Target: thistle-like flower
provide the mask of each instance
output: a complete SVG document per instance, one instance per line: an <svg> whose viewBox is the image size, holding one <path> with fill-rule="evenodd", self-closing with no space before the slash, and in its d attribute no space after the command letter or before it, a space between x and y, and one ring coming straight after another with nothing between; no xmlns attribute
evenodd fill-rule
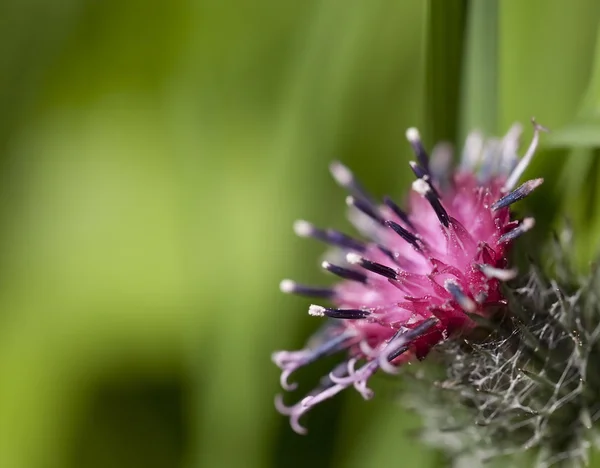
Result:
<svg viewBox="0 0 600 468"><path fill-rule="evenodd" d="M285 390L294 390L295 384L288 382L294 371L322 357L338 353L345 356L311 393L292 406L285 406L280 395L276 400L278 411L289 416L292 428L299 433L307 432L298 420L315 405L352 386L367 400L374 395L367 385L369 378L380 369L387 373L397 373L399 365L412 359L422 359L439 343L471 335L481 320L488 320L508 305L500 284L515 277L516 271L510 268L507 253L513 241L534 226L533 217L515 221L511 217L510 206L528 195L542 183L542 179L530 180L517 187L520 178L534 155L542 127L534 122L534 137L523 158L517 156L520 127L514 126L502 140L485 141L476 133L468 137L459 166L450 168L450 154L444 145L433 150L431 161L415 128L410 129L405 133L417 159L409 164L416 177L405 210L387 196L381 205L364 189L348 168L337 162L330 167L334 179L351 193L346 200L350 210L350 219L364 238L357 239L332 229L320 229L305 221L297 221L293 227L299 236L315 238L333 246L332 260L323 262L321 267L343 280L329 288L307 286L285 279L280 286L282 291L326 299L332 306L310 305L309 315L329 318L323 329L312 338L304 349L296 351L280 351L273 354L273 361L282 369L281 384Z"/></svg>

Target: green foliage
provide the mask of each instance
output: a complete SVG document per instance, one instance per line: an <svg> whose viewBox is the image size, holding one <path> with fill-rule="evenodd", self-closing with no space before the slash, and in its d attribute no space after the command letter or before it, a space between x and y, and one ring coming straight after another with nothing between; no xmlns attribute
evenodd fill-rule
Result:
<svg viewBox="0 0 600 468"><path fill-rule="evenodd" d="M375 194L402 195L410 176L405 164L410 156L403 135L407 126L420 125L428 139L458 137L474 124L489 132L503 132L515 119L525 123L531 116L555 130L565 129L560 148L540 154L531 170L548 181L527 207L542 221L537 229L543 233L562 214L571 214L579 237L581 262L595 255L600 224L594 130L598 82L596 43L600 6L593 0L571 2L508 0L482 5L474 1L350 1L312 0L297 2L216 0L100 2L5 0L0 6L0 188L0 259L0 466L20 468L70 467L277 466L439 466L441 457L416 443L408 432L420 423L393 404L398 382L380 379L377 399L365 403L350 393L310 414L310 437L298 438L273 408L272 399L278 389L278 372L268 359L272 350L299 346L313 327L303 300L281 297L276 285L283 276L316 281L320 246L294 238L290 225L296 217L343 228L343 195L327 177L327 164L338 157L358 172Z"/></svg>

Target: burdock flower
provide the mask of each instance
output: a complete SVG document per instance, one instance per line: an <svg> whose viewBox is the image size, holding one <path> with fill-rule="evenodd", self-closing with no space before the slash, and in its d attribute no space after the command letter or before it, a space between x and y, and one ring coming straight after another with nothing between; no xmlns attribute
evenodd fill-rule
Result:
<svg viewBox="0 0 600 468"><path fill-rule="evenodd" d="M423 359L438 343L470 335L479 320L487 319L506 306L507 302L501 291L501 283L514 278L516 271L510 268L506 254L514 240L534 226L534 219L512 220L510 205L527 196L542 183L542 179L530 180L517 187L520 178L533 157L542 127L534 123L534 137L524 157L519 160L517 153L520 127L514 126L503 139L485 141L476 133L468 138L459 166L452 170L448 151L443 147L434 150L430 161L416 128L405 133L417 159L409 164L416 177L404 211L388 196L379 204L360 184L348 168L337 161L330 166L334 179L351 194L345 199L350 209L350 218L363 237L358 239L331 229L320 229L305 221L297 221L293 227L299 236L315 238L333 246L331 260L321 263L324 269L342 279L331 288L302 285L290 280L281 281L281 291L320 298L331 302L330 306L310 305L309 315L328 318L327 324L301 350L275 352L272 359L282 369L281 384L286 391L296 388L289 378L294 371L322 357L338 353L346 356L311 393L292 406L285 406L280 395L275 402L278 410L289 417L292 428L299 433L307 432L299 421L300 417L317 404L352 386L367 400L374 395L367 385L369 378L380 369L387 373L396 373L400 365L412 359Z"/></svg>

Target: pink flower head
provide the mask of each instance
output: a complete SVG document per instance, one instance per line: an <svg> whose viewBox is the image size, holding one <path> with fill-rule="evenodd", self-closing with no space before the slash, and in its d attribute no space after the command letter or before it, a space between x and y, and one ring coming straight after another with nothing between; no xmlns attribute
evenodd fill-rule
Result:
<svg viewBox="0 0 600 468"><path fill-rule="evenodd" d="M367 400L374 394L367 386L368 379L378 370L395 374L399 365L414 358L423 359L434 346L444 340L466 333L475 326L474 317L487 315L505 303L500 290L500 282L512 279L517 272L508 268L507 252L513 240L533 227L534 219L511 220L510 205L526 196L542 183L542 179L530 180L514 188L534 154L542 127L534 123L534 137L524 157L520 161L516 155L521 128L514 126L503 139L484 142L480 135L472 134L467 140L460 165L454 171L449 168L449 151L443 147L435 148L430 162L416 129L409 129L406 134L418 161L409 163L416 176L405 212L387 196L381 205L361 186L349 169L336 161L330 167L335 180L351 194L346 198L352 222L367 240L359 240L330 229L319 229L305 221L297 221L294 226L296 233L303 237L312 237L334 246L333 261L323 261L322 267L343 280L329 288L306 286L287 279L281 282L281 291L326 299L334 306L310 305L309 315L330 318L324 328L310 340L305 348L297 351L280 351L273 354L273 360L282 371L281 384L285 390L293 390L296 386L288 381L294 371L322 357L343 352L347 357L326 376L310 394L292 406L285 406L280 395L276 400L277 410L290 417L291 427L298 433L306 433L298 419L318 403L352 386Z"/></svg>

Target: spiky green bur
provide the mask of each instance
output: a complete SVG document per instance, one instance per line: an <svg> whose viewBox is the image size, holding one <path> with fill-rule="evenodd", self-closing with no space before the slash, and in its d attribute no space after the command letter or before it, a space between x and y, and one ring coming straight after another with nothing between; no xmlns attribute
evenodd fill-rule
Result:
<svg viewBox="0 0 600 468"><path fill-rule="evenodd" d="M529 271L505 286L505 295L509 305L486 322L480 321L477 332L459 341L447 341L437 347L437 355L445 370L435 376L435 369L422 369L412 374L411 387L407 393L409 405L423 416L425 427L422 434L425 441L444 450L457 466L475 466L502 456L529 457L525 466L531 466L532 457L538 467L563 466L586 466L589 450L598 434L596 428L600 412L600 268L594 264L588 277L578 277L571 270L565 244L556 239L546 274L532 263ZM514 458L508 465L514 466Z"/></svg>

